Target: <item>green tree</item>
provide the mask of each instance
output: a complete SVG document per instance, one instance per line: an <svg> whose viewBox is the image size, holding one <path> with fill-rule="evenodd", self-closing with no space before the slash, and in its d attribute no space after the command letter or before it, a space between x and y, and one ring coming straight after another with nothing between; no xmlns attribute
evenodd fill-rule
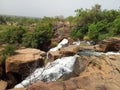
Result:
<svg viewBox="0 0 120 90"><path fill-rule="evenodd" d="M112 29L108 32L112 35L115 36L116 35L120 35L120 17L119 17L117 18L116 18L112 24L110 29Z"/></svg>
<svg viewBox="0 0 120 90"><path fill-rule="evenodd" d="M94 24L90 24L90 26L88 28L88 37L91 39L97 39L98 37L98 33L97 26Z"/></svg>
<svg viewBox="0 0 120 90"><path fill-rule="evenodd" d="M32 47L36 48L43 49L43 47L45 47L50 41L52 37L53 33L52 29L52 25L50 24L41 24L40 26L36 26L36 27L34 31L35 32L30 33L26 33L23 38L22 41L23 39L23 45L26 47Z"/></svg>

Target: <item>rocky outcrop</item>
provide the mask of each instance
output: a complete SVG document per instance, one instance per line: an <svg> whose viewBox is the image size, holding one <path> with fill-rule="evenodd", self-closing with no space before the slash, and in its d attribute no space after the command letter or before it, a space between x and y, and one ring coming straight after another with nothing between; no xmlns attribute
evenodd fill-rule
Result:
<svg viewBox="0 0 120 90"><path fill-rule="evenodd" d="M79 58L79 60L87 60L90 62L86 62L82 63L84 62L80 63L86 65L81 67L81 68L86 66L87 64L87 67L86 68L82 68L85 70L80 69L82 70L80 74L76 77L72 78L69 80L64 81L50 82L44 83L46 82L37 82L33 84L28 87L28 90L120 90L120 84L119 86L120 80L120 63L119 59L120 61L120 56L118 55L112 55L108 56L103 56L99 57L91 56L92 57L86 56L88 57L83 56L82 58Z"/></svg>
<svg viewBox="0 0 120 90"><path fill-rule="evenodd" d="M41 51L37 49L29 48L24 48L26 49L22 49L16 50L16 55L15 55L8 57L5 63L6 65L6 73L11 73L9 72L16 73L17 73L23 76L24 74L25 76L30 73L31 73L33 69L34 69L38 66L43 66L44 61L43 60L44 55L45 57L45 52Z"/></svg>
<svg viewBox="0 0 120 90"><path fill-rule="evenodd" d="M99 46L100 50L104 52L111 51L119 51L120 49L120 38L116 37L111 37L113 38L109 38L100 42Z"/></svg>

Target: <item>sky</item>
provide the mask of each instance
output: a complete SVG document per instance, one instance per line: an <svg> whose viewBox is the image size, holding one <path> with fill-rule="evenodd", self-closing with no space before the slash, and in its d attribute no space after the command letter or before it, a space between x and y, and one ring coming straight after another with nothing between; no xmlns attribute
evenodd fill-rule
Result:
<svg viewBox="0 0 120 90"><path fill-rule="evenodd" d="M85 8L89 9L90 8L96 4L100 4L102 7L102 9L119 9L120 5L120 0L0 0L0 14L3 15L10 15L21 16L38 17L42 17L47 16L52 17L62 15L65 17L70 16L74 16L75 14L75 12L73 12L77 9L81 9L79 8L87 9Z"/></svg>

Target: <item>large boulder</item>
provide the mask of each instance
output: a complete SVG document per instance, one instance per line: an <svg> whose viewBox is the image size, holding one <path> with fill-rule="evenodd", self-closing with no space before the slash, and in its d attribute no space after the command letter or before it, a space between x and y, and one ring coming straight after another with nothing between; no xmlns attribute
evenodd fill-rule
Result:
<svg viewBox="0 0 120 90"><path fill-rule="evenodd" d="M99 46L100 50L105 52L110 51L119 51L120 49L120 38L116 37L111 37L113 38L109 38L100 42Z"/></svg>
<svg viewBox="0 0 120 90"><path fill-rule="evenodd" d="M26 76L30 73L32 73L32 70L36 68L38 66L43 66L44 61L42 60L44 60L43 57L44 57L46 53L37 49L29 48L24 48L26 49L22 49L16 50L16 54L12 56L8 57L5 63L6 65L5 64L6 72L6 73L13 72L13 73L17 73L23 76Z"/></svg>

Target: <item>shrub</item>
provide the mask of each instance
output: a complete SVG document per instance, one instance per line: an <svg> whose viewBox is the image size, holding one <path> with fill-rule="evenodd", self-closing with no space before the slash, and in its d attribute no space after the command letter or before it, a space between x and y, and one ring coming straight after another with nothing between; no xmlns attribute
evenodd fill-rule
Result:
<svg viewBox="0 0 120 90"><path fill-rule="evenodd" d="M47 46L50 41L52 37L53 33L52 29L52 25L50 24L41 24L40 26L36 26L35 30L33 32L24 34L23 39L21 40L23 40L22 44L26 47L31 47L36 48L43 49L44 46L45 48L46 44Z"/></svg>
<svg viewBox="0 0 120 90"><path fill-rule="evenodd" d="M15 51L16 49L14 45L7 45L5 46L4 47L4 48L1 52L2 60L6 60L7 57L15 54Z"/></svg>
<svg viewBox="0 0 120 90"><path fill-rule="evenodd" d="M14 26L10 28L9 28L4 32L2 34L3 42L9 43L12 44L17 43L21 43L22 41L23 34L26 32L25 28L21 26Z"/></svg>
<svg viewBox="0 0 120 90"><path fill-rule="evenodd" d="M91 39L97 39L98 37L98 32L97 28L95 24L91 24L88 28L88 37Z"/></svg>

